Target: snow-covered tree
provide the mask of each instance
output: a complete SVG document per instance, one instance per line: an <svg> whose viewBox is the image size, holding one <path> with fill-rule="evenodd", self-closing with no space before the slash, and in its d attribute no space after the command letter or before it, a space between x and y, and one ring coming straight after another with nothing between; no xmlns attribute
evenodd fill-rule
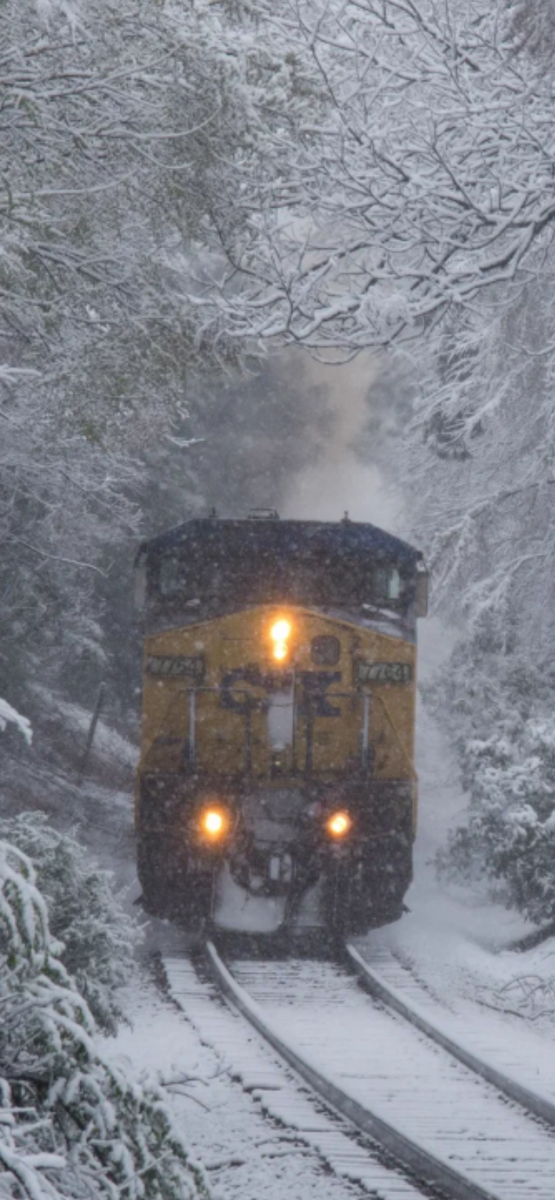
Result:
<svg viewBox="0 0 555 1200"><path fill-rule="evenodd" d="M183 417L187 374L231 359L223 329L210 341L202 332L186 280L195 265L210 283L202 252L204 223L210 220L210 196L226 189L217 169L224 141L228 155L248 134L248 117L217 19L201 6L158 4L151 0L91 0L86 5L61 1L6 0L0 7L0 62L2 81L0 136L0 475L0 539L3 567L0 589L0 663L16 688L29 675L63 676L76 690L86 665L105 666L99 582L138 541L140 517L134 501L142 481L141 453Z"/></svg>
<svg viewBox="0 0 555 1200"><path fill-rule="evenodd" d="M524 611L524 597L535 591L538 615L551 574L554 346L553 341L553 93L555 28L553 7L534 0L422 0L302 0L275 8L262 0L256 6L233 4L233 17L239 28L233 58L259 121L250 154L227 159L229 176L237 185L219 200L223 215L215 220L231 269L221 288L217 321L225 314L231 333L299 342L318 353L341 348L348 357L362 348L398 346L420 384L413 428L412 494L422 493L420 530L432 552L440 592L463 612L497 609L505 628L511 624L511 607ZM273 86L270 115L255 88L265 64L271 71ZM509 531L517 529L524 552L514 550ZM206 300L207 327L215 298ZM226 15L227 4L211 7Z"/></svg>
<svg viewBox="0 0 555 1200"><path fill-rule="evenodd" d="M154 412L161 417L169 399L180 404L184 361L194 358L194 311L182 286L187 249L205 212L197 203L194 145L198 151L200 117L209 128L216 114L191 87L197 24L192 10L185 10L181 22L169 20L164 6L145 0L93 0L85 6L53 0L47 5L7 0L0 13L3 97L0 142L4 173L0 211L2 218L2 301L0 311L3 378L12 388L38 380L40 407L97 445L131 429L138 445Z"/></svg>
<svg viewBox="0 0 555 1200"><path fill-rule="evenodd" d="M505 655L494 645L491 632L484 621L481 638L459 644L442 679L430 688L428 700L437 717L446 724L460 755L463 782L470 796L469 811L463 823L451 834L447 847L439 855L440 872L447 877L489 881L498 897L536 922L555 920L555 736L555 673L551 667L540 669L518 654Z"/></svg>
<svg viewBox="0 0 555 1200"><path fill-rule="evenodd" d="M494 881L496 891L536 920L551 919L555 881L549 820L555 797L549 745L552 734L553 688L550 665L555 609L554 579L553 372L551 349L553 263L545 256L542 273L494 312L480 301L474 312L445 333L442 356L425 362L428 380L438 394L458 396L459 410L436 409L430 418L425 396L421 396L403 462L403 476L411 507L412 536L425 548L432 572L434 605L459 632L459 644L427 697L457 748L463 777L471 801L468 817L453 839L443 865L468 875L477 870Z"/></svg>
<svg viewBox="0 0 555 1200"><path fill-rule="evenodd" d="M234 272L243 272L244 295L229 302L228 313L235 329L264 337L282 336L320 350L341 345L346 354L434 331L451 313L472 306L479 294L515 282L534 265L533 255L550 243L555 208L553 198L552 63L532 54L522 4L476 0L301 0L274 12L260 5L264 36L286 28L292 56L320 104L298 121L298 137L285 158L279 119L266 132L260 163L276 162L272 177L245 179L239 203L250 218L245 234L241 222L224 241ZM295 82L283 80L278 102L285 119L295 99Z"/></svg>
<svg viewBox="0 0 555 1200"><path fill-rule="evenodd" d="M105 1061L95 1048L93 1017L57 957L59 948L49 932L46 904L36 885L33 869L26 856L7 843L0 842L0 996L2 1023L0 1030L0 1194L8 1200L56 1200L60 1197L86 1197L111 1200L124 1194L134 1200L186 1200L207 1194L200 1171L190 1164L184 1144L172 1125L160 1092L129 1077L124 1070Z"/></svg>
<svg viewBox="0 0 555 1200"><path fill-rule="evenodd" d="M114 1033L123 1015L118 998L118 988L129 980L133 972L133 952L138 936L135 926L125 912L113 890L109 873L91 863L84 849L74 838L55 829L40 812L27 812L13 818L0 819L0 838L24 853L32 862L39 888L47 903L51 933L60 946L59 957L87 1004L97 1024L105 1033Z"/></svg>

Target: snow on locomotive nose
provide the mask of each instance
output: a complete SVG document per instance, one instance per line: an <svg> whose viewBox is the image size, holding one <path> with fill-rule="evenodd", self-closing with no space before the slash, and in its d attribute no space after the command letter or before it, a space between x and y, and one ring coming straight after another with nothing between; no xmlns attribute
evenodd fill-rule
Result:
<svg viewBox="0 0 555 1200"><path fill-rule="evenodd" d="M146 909L198 929L210 921L222 927L268 933L301 927L355 933L399 918L411 876L416 809L416 778L413 764L417 616L423 615L426 578L418 550L367 523L282 521L272 512L243 520L195 519L141 545L136 561L143 598L144 672L141 754L137 777L137 824L140 876Z"/></svg>

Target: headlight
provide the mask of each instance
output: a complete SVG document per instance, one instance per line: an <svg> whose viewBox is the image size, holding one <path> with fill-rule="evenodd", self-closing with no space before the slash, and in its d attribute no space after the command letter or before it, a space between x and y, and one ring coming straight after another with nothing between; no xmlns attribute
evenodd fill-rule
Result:
<svg viewBox="0 0 555 1200"><path fill-rule="evenodd" d="M274 658L279 661L285 660L289 654L289 646L288 641L292 631L291 623L286 618L280 618L275 621L270 630L270 635L273 645L272 653Z"/></svg>
<svg viewBox="0 0 555 1200"><path fill-rule="evenodd" d="M210 806L203 810L200 815L200 828L203 834L212 841L216 841L222 838L226 834L229 824L229 817L225 810L215 807Z"/></svg>
<svg viewBox="0 0 555 1200"><path fill-rule="evenodd" d="M346 836L350 831L352 827L352 819L349 813L345 811L340 811L331 815L326 822L326 829L329 835L335 839L340 839Z"/></svg>

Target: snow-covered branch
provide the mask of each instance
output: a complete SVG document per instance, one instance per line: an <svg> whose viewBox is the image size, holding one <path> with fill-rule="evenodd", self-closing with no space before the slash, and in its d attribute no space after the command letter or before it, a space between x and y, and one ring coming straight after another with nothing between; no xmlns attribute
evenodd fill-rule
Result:
<svg viewBox="0 0 555 1200"><path fill-rule="evenodd" d="M50 935L47 910L29 858L7 842L0 842L0 1003L3 1017L0 1032L0 1194L7 1199L17 1194L28 1200L56 1200L77 1195L94 1200L114 1200L123 1194L131 1200L187 1200L207 1194L199 1171L190 1165L185 1144L172 1125L160 1091L129 1076L125 1068L107 1063L94 1047L94 1022L86 1005L58 959L59 946Z"/></svg>
<svg viewBox="0 0 555 1200"><path fill-rule="evenodd" d="M32 731L30 721L18 712L6 701L0 697L0 732L5 730L8 724L12 724L17 727L29 745L32 740Z"/></svg>
<svg viewBox="0 0 555 1200"><path fill-rule="evenodd" d="M3 565L0 600L3 666L20 682L31 654L34 672L55 661L59 672L72 663L102 659L98 619L117 544L131 561L140 521L136 501L144 480L144 455L156 440L175 435L191 373L238 361L224 329L209 338L186 288L193 259L206 283L206 264L218 261L213 251L203 253L204 229L226 185L225 163L250 137L249 95L235 87L234 65L226 54L220 21L208 8L138 0L90 0L85 4L9 0L0 7L0 538Z"/></svg>
<svg viewBox="0 0 555 1200"><path fill-rule="evenodd" d="M297 105L297 137L284 161L279 126L266 129L259 154L260 172L254 182L250 162L233 202L248 218L246 235L224 227L224 243L235 271L243 272L244 293L221 299L235 333L299 341L320 352L339 345L347 355L368 346L387 346L435 328L444 315L472 303L481 291L503 287L518 279L537 247L549 242L555 213L552 69L544 59L536 61L518 34L514 10L505 1L469 0L424 0L417 5L399 0L299 0L284 9L292 55L300 62L315 103L307 121L293 83L281 76L280 113L287 114ZM276 28L280 18L264 10L260 18L261 38Z"/></svg>

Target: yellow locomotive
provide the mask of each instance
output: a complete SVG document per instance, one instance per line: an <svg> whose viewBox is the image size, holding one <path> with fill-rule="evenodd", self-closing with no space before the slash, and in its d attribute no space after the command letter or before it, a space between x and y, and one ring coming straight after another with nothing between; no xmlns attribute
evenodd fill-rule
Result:
<svg viewBox="0 0 555 1200"><path fill-rule="evenodd" d="M399 918L411 876L417 800L414 755L416 617L425 612L426 577L419 551L368 523L282 520L273 512L261 511L242 521L210 517L192 520L142 544L136 559L144 629L143 715L136 816L140 878L146 910L198 928L209 921L222 928L262 933L322 929L339 933L358 933Z"/></svg>

